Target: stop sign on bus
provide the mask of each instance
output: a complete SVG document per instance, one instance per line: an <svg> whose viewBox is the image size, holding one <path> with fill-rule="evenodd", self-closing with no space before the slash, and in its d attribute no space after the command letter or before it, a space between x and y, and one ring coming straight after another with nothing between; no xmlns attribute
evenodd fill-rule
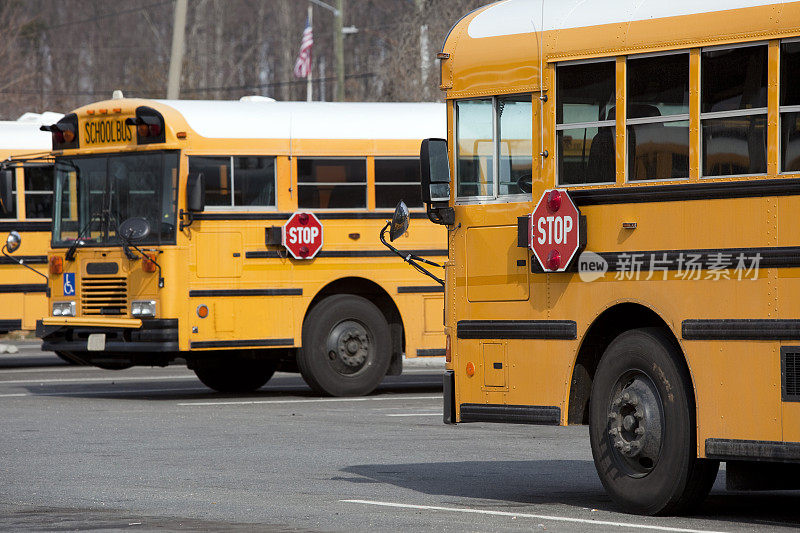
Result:
<svg viewBox="0 0 800 533"><path fill-rule="evenodd" d="M323 227L319 220L313 213L307 212L295 212L287 221L283 226L282 239L282 244L295 259L312 259L319 251L323 244Z"/></svg>
<svg viewBox="0 0 800 533"><path fill-rule="evenodd" d="M580 212L572 201L567 191L562 189L552 189L544 192L530 217L529 246L544 271L549 272L560 272L565 270L580 246L581 241L580 228Z"/></svg>

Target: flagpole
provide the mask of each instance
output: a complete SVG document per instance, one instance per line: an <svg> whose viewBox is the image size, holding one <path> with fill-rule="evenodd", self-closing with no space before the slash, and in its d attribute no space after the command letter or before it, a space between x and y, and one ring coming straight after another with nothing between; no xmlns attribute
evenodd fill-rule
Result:
<svg viewBox="0 0 800 533"><path fill-rule="evenodd" d="M312 80L313 64L310 60L309 65L309 70L307 78L307 102L313 101L312 88ZM308 9L308 24L312 29L313 33L313 6L309 2Z"/></svg>

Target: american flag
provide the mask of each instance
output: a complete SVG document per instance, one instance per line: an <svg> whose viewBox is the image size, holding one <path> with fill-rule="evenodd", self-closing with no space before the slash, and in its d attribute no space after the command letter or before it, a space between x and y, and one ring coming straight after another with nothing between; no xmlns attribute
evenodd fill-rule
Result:
<svg viewBox="0 0 800 533"><path fill-rule="evenodd" d="M307 20L306 26L303 32L299 54L294 67L294 76L300 78L307 78L311 71L311 54L313 43L313 32L309 21Z"/></svg>

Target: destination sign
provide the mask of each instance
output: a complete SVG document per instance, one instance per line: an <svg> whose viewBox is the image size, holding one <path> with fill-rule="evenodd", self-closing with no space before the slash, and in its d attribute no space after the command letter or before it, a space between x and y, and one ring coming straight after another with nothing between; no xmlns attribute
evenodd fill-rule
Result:
<svg viewBox="0 0 800 533"><path fill-rule="evenodd" d="M115 145L131 143L135 141L135 126L125 124L125 117L115 117L113 118L101 118L85 121L83 128L83 146Z"/></svg>

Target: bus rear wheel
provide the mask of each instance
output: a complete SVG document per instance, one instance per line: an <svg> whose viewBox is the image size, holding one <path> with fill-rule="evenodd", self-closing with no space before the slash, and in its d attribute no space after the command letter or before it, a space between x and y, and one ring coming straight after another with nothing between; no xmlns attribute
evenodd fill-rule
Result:
<svg viewBox="0 0 800 533"><path fill-rule="evenodd" d="M353 396L369 394L376 388L388 371L391 357L391 347L389 326L382 312L371 302L363 297L351 295L334 295L317 304L308 314L303 324L302 347L297 356L298 367L306 383L317 392L334 396Z"/></svg>
<svg viewBox="0 0 800 533"><path fill-rule="evenodd" d="M217 392L228 393L243 393L255 391L267 383L276 370L276 362L268 360L227 360L199 366L194 368L194 372L203 384Z"/></svg>
<svg viewBox="0 0 800 533"><path fill-rule="evenodd" d="M608 346L599 363L592 389L590 411L590 439L595 466L605 488L615 502L627 512L650 515L678 514L687 512L701 503L710 490L718 471L719 462L697 458L695 411L688 372L679 361L681 356L673 341L659 328L641 328L622 333Z"/></svg>

